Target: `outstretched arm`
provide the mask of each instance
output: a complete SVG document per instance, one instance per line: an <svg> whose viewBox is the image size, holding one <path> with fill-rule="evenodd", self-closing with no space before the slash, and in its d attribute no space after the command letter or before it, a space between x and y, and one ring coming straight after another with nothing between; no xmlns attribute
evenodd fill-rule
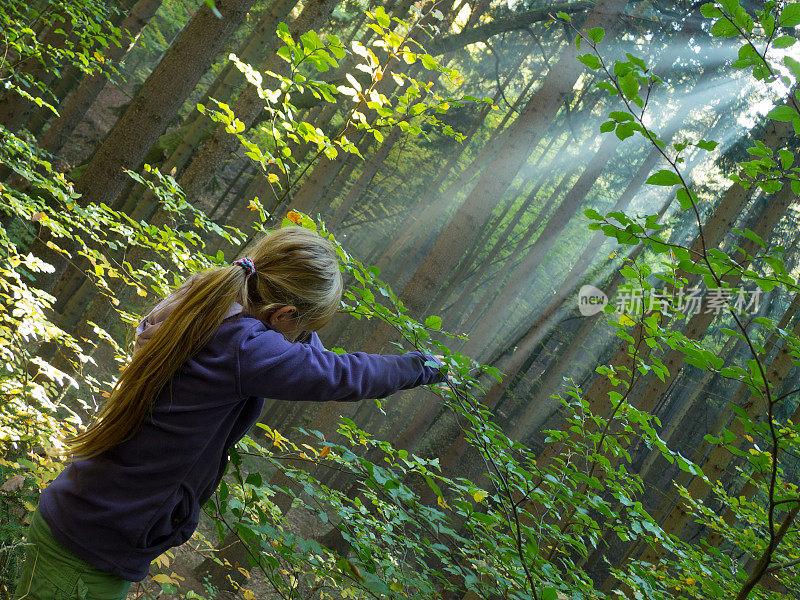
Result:
<svg viewBox="0 0 800 600"><path fill-rule="evenodd" d="M278 332L257 323L243 337L238 346L239 383L241 395L291 400L335 401L355 401L368 398L383 398L399 390L445 381L437 368L425 365L425 361L437 359L418 351L397 355L384 355L359 352L340 354L325 350L315 332L306 343L290 343Z"/></svg>

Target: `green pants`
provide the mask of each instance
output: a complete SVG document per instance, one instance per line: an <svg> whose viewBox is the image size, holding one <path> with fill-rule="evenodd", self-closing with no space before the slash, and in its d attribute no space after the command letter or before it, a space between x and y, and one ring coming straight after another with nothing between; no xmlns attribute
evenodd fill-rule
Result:
<svg viewBox="0 0 800 600"><path fill-rule="evenodd" d="M65 549L53 539L49 527L37 510L33 514L27 538L26 556L17 585L14 598L29 600L120 600L126 597L130 583L106 572L99 570Z"/></svg>

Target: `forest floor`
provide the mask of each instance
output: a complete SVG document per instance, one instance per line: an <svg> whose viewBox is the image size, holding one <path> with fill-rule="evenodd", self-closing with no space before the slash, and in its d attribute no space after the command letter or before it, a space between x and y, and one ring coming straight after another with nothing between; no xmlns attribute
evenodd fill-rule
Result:
<svg viewBox="0 0 800 600"><path fill-rule="evenodd" d="M221 592L216 594L195 577L193 571L203 560L212 554L208 548L209 544L215 544L218 538L217 533L210 519L201 519L201 524L196 533L190 541L170 551L174 556L167 566L160 564L151 566L151 575L142 582L131 586L127 600L148 600L156 597L166 600L182 600L190 590L209 600L259 599L264 600L281 600L285 597L278 594L272 586L256 568L250 569L250 576L238 592ZM307 511L300 509L292 509L287 514L286 520L290 525L291 533L310 539L318 538L321 532L317 528L319 520ZM165 593L160 583L151 578L159 572L182 580L177 593ZM308 597L309 590L303 590L302 581L295 597Z"/></svg>

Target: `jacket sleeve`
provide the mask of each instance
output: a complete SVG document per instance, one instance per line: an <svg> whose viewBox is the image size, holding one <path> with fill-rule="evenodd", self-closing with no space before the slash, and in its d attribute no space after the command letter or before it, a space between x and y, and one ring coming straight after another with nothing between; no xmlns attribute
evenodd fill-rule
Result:
<svg viewBox="0 0 800 600"><path fill-rule="evenodd" d="M282 334L258 323L244 334L238 343L237 354L239 393L243 396L266 397L279 400L338 401L355 401L370 398L383 398L397 391L444 380L438 369L424 364L428 359L438 363L435 358L417 351L396 355L384 355L359 352L338 354L324 349L315 332L308 343L292 343L287 341Z"/></svg>

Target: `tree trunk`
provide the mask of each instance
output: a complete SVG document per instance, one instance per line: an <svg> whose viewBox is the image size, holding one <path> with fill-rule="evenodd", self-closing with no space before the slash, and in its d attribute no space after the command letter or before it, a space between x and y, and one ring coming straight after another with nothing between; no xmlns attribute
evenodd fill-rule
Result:
<svg viewBox="0 0 800 600"><path fill-rule="evenodd" d="M388 244L386 249L374 262L383 273L399 253L404 252L408 244L416 238L422 237L422 231L428 230L428 224L433 222L444 210L443 202L434 202L435 198L448 198L453 196L466 186L478 171L501 146L508 134L508 130L504 128L526 96L528 91L537 80L532 76L514 103L494 130L487 141L467 167L460 172L455 179L440 193L440 187L455 167L461 154L466 148L467 139L462 150L454 154L418 204L424 209L420 212L415 210L409 213L397 230L401 233ZM483 122L492 106L488 106L486 112L476 122L469 138L471 138ZM500 90L494 97L500 97Z"/></svg>
<svg viewBox="0 0 800 600"><path fill-rule="evenodd" d="M241 60L251 63L269 61L282 43L276 33L278 23L285 20L298 0L278 0L270 5L264 12L257 26L240 47L236 54ZM169 172L174 167L179 175L202 139L206 129L207 117L199 113L195 108L187 119L187 132L165 163L163 170ZM228 63L211 85L200 103L209 106L209 99L214 98L228 103L245 78L232 63ZM267 62L258 70L263 71L275 66Z"/></svg>
<svg viewBox="0 0 800 600"><path fill-rule="evenodd" d="M206 4L202 6L174 42L165 56L148 78L122 117L118 120L76 183L75 190L82 194L81 205L104 202L112 206L128 178L122 168L137 170L147 152L181 107L204 73L230 37L242 23L255 0L219 0L216 5L223 18L217 18Z"/></svg>
<svg viewBox="0 0 800 600"><path fill-rule="evenodd" d="M477 270L473 270L473 263L483 249L478 245L472 248L459 265L452 277L449 286L454 289L463 282L466 282L464 290L451 307L459 312L458 323L453 329L458 330L462 325L469 298L478 284L473 285L468 282L469 279L478 280L502 250L513 232L518 221L526 215L544 184L548 182L550 173L541 173L526 196L522 204L515 209L512 217L507 223L503 224L506 217L515 204L522 186L516 190L501 213L494 222L488 224L483 237L489 240L492 234L499 231L500 235ZM569 176L565 175L544 206L539 209L535 222L529 228L532 232L538 229L541 222L549 213L553 199L558 195L561 186ZM538 168L557 138L553 136L533 165L534 171ZM434 298L431 306L442 307L447 299L447 288L443 288ZM568 136L554 155L559 156L564 152L570 141Z"/></svg>
<svg viewBox="0 0 800 600"><path fill-rule="evenodd" d="M616 136L607 136L600 146L597 152L568 194L557 208L555 213L548 221L545 229L527 253L526 258L520 266L515 269L508 282L488 309L487 314L500 314L508 308L536 270L544 261L546 256L570 221L577 214L589 191L615 153L620 141ZM496 327L497 323L491 319L477 320L478 326L472 333L463 351L471 356L479 346L486 348L491 327Z"/></svg>
<svg viewBox="0 0 800 600"><path fill-rule="evenodd" d="M217 173L218 167L228 155L235 151L239 144L238 137L227 132L225 125L219 124L212 135L198 151L181 176L179 182L187 197L199 198L212 178ZM296 38L307 31L319 29L326 22L336 3L335 0L309 0L298 17L290 26L291 35ZM238 119L243 122L246 129L250 127L263 110L263 101L259 96L255 86L247 86L231 108ZM265 63L264 70L280 72L286 63L276 54L272 54Z"/></svg>
<svg viewBox="0 0 800 600"><path fill-rule="evenodd" d="M59 108L60 115L41 138L39 143L42 148L53 154L57 154L64 145L108 80L104 73L98 73L86 77ZM119 63L136 43L142 30L161 5L162 0L139 0L131 10L130 14L121 25L121 46L110 45L105 54L106 61Z"/></svg>
<svg viewBox="0 0 800 600"><path fill-rule="evenodd" d="M207 5L203 5L174 42L162 60L148 78L140 91L106 137L75 184L75 190L83 196L78 201L83 206L93 203L105 203L113 206L117 197L129 179L122 169L137 170L146 153L180 108L214 58L244 19L255 0L222 0L216 6L223 16L219 20ZM36 282L41 288L51 290L62 306L68 300L86 277L79 268L74 272L64 273L66 265ZM48 256L52 253L45 249L37 256ZM35 245L43 247L47 241L42 239ZM55 264L63 264L63 259ZM48 283L55 284L51 289Z"/></svg>

